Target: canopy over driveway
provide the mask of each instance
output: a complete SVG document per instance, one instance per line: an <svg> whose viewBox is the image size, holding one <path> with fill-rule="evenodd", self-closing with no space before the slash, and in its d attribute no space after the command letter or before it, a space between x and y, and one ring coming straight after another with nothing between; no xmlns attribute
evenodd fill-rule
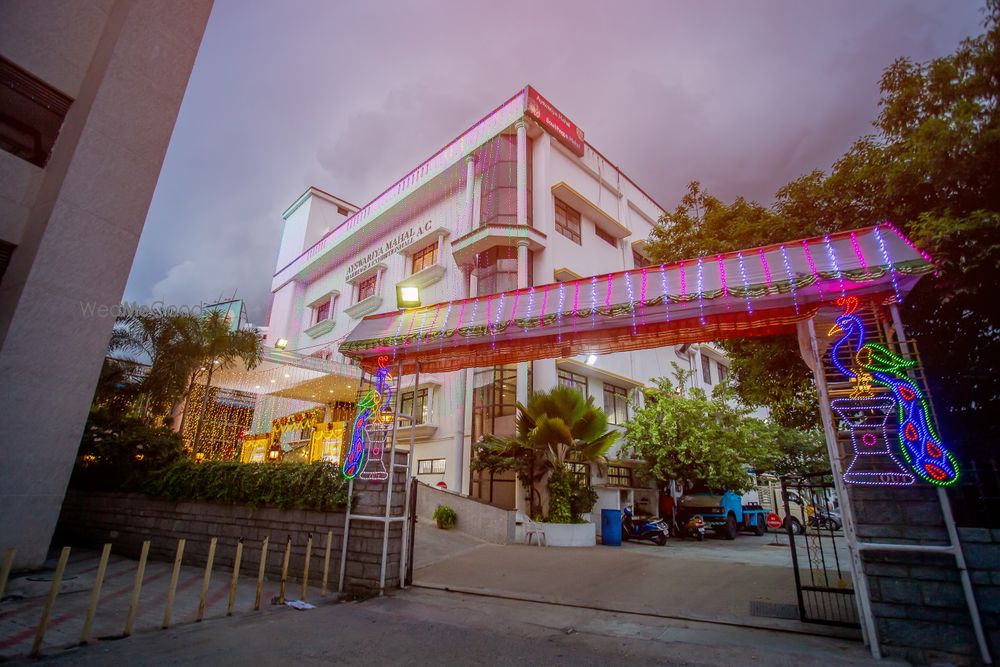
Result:
<svg viewBox="0 0 1000 667"><path fill-rule="evenodd" d="M412 373L419 361L421 372L442 372L548 358L627 351L678 344L795 332L797 322L811 318L822 304L832 305L839 297L849 295L898 302L933 265L928 258L892 225L882 224L869 228L619 272L365 317L339 347L341 352L371 370L379 356L388 355L404 374Z"/></svg>

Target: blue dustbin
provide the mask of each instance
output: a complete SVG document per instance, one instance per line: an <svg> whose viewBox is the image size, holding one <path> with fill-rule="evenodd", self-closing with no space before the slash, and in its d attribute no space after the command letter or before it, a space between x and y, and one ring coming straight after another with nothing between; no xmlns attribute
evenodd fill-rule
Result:
<svg viewBox="0 0 1000 667"><path fill-rule="evenodd" d="M601 526L602 544L612 546L620 546L622 534L622 518L621 511L617 509L601 509Z"/></svg>

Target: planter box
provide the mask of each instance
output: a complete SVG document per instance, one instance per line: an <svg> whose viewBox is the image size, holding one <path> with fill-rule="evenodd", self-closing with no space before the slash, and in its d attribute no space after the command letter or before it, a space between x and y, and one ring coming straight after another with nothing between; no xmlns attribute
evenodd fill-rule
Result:
<svg viewBox="0 0 1000 667"><path fill-rule="evenodd" d="M571 524L553 523L542 523L545 533L545 542L546 546L565 547L590 547L596 545L596 524L592 523Z"/></svg>

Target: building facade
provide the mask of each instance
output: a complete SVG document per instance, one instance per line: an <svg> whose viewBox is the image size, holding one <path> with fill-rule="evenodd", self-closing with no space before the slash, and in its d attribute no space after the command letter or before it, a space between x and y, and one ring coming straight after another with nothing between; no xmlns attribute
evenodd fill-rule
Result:
<svg viewBox="0 0 1000 667"><path fill-rule="evenodd" d="M0 424L0 548L17 547L16 568L38 567L44 561L69 479L114 320L114 305L120 302L166 150L212 6L212 0L177 3L166 0L85 0L59 3L8 0L0 4L0 220Z"/></svg>
<svg viewBox="0 0 1000 667"><path fill-rule="evenodd" d="M423 305L646 266L649 262L643 244L664 209L585 139L582 131L533 89L527 86L363 208L311 187L283 214L284 224L272 290L267 339L290 353L328 363L326 383L300 402L261 410L268 417L308 406L310 397L330 405L348 398L359 374L337 351L337 344L363 317L397 309L396 288L416 285ZM564 385L576 388L605 410L614 429L623 429L639 389L658 377L672 377L674 362L692 373L692 384L709 390L728 376L725 355L707 344L589 357L542 359L531 363L421 376L415 397L410 376L402 380L399 412L406 415L417 402L417 424L399 423L396 438L405 444L414 428L414 472L421 481L447 486L509 508L522 503L512 476L489 479L470 470L471 446L486 434L512 435L516 402L525 402L529 392ZM598 490L600 508L632 501L655 510L655 493L638 479L621 443L607 475L577 463L578 472ZM275 393L294 394L293 378L253 380L258 392L278 385L260 404L273 400ZM305 378L300 384L317 388L317 378Z"/></svg>

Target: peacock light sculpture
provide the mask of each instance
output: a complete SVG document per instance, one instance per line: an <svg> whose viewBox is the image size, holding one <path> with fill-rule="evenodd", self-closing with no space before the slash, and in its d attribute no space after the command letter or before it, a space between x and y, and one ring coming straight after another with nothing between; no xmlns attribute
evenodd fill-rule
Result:
<svg viewBox="0 0 1000 667"><path fill-rule="evenodd" d="M959 478L959 466L954 456L945 446L933 426L929 404L917 384L907 375L907 371L916 366L916 362L901 357L883 345L865 341L863 321L855 314L859 303L856 297L845 297L836 302L845 309L827 335L843 334L831 347L831 361L837 369L855 383L852 399L871 395L871 382L891 390L897 408L899 449L908 466L921 478L933 484L944 486L952 486ZM841 360L841 348L851 342L853 368L846 367Z"/></svg>

